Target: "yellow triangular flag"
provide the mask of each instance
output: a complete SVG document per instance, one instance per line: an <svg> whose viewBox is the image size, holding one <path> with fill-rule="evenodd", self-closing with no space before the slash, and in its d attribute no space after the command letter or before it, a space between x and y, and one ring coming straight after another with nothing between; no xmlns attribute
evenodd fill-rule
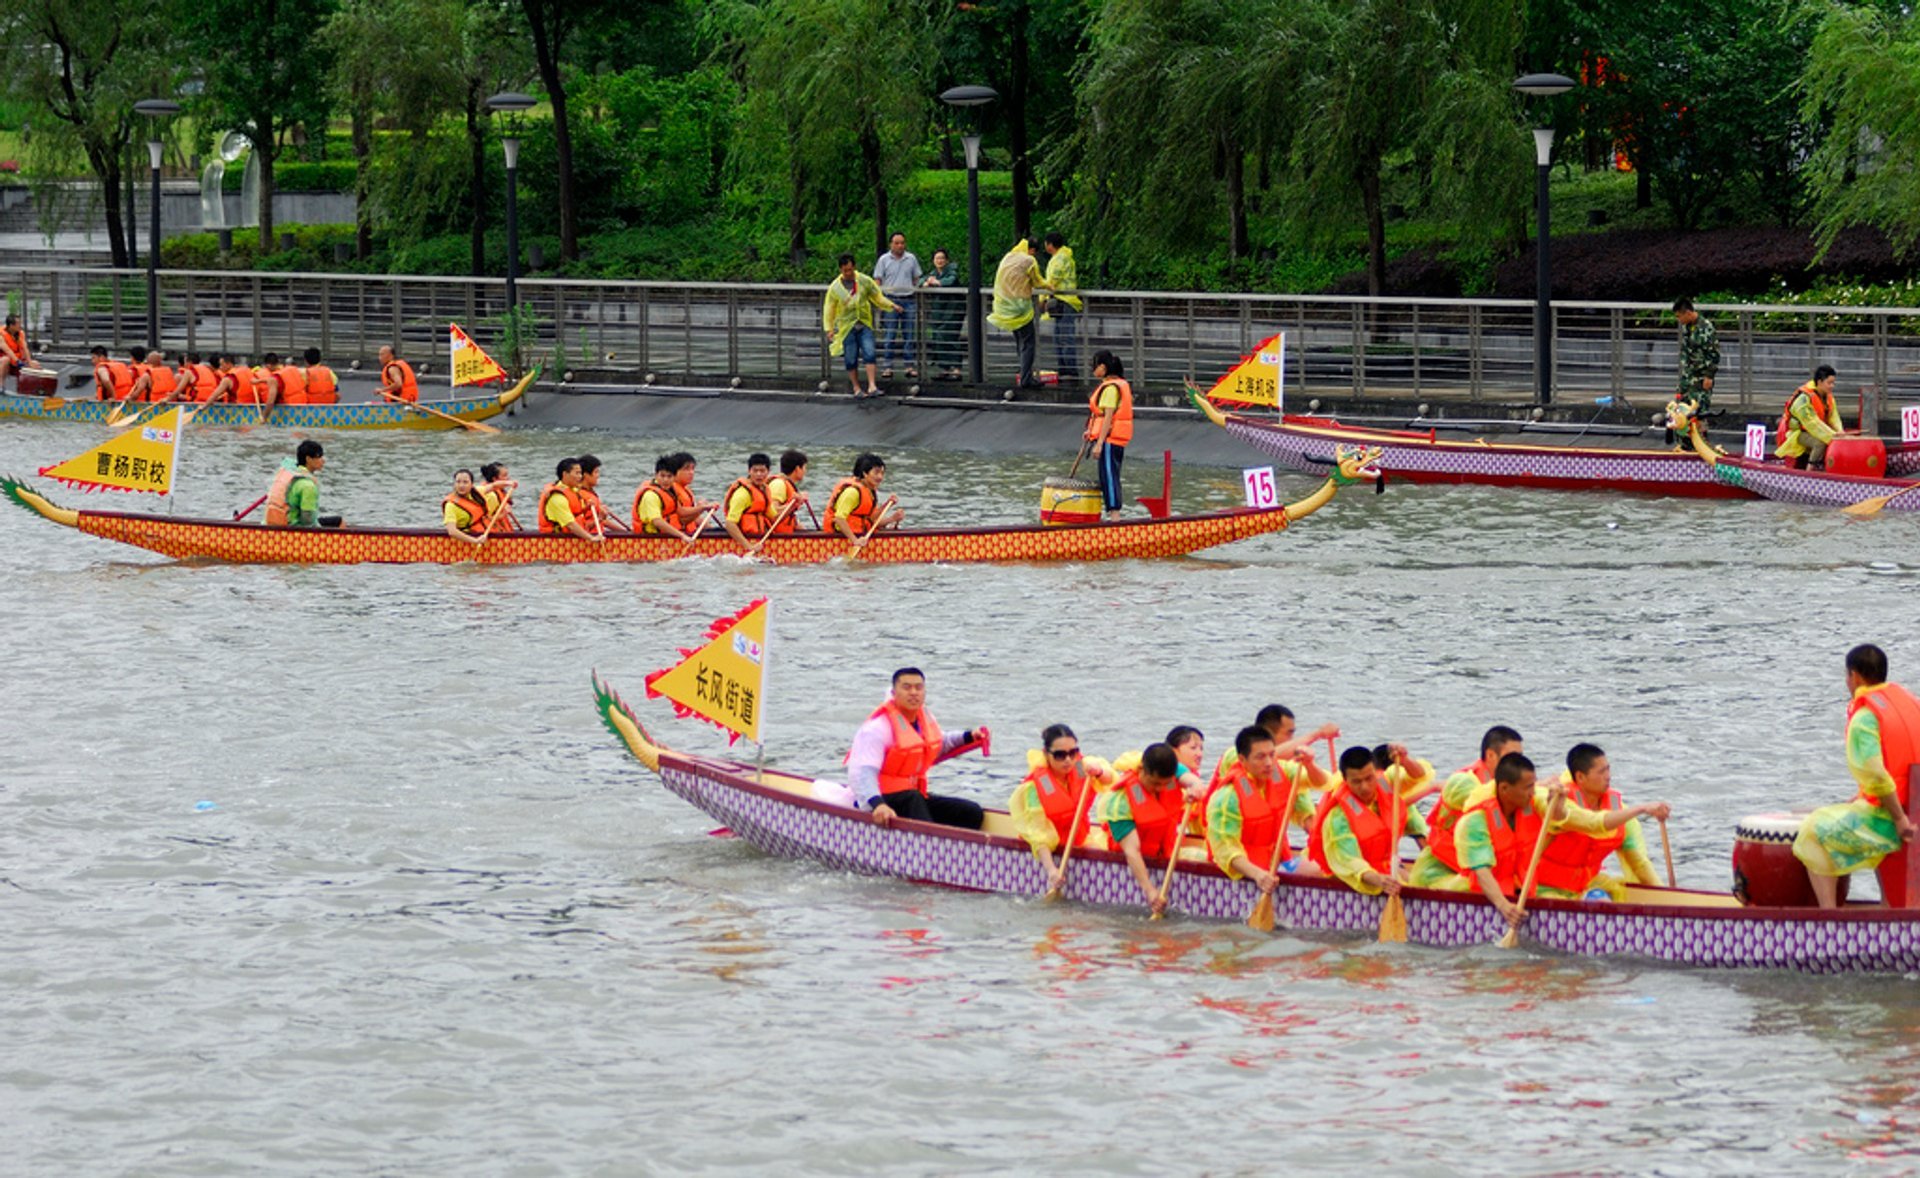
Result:
<svg viewBox="0 0 1920 1178"><path fill-rule="evenodd" d="M1280 408L1282 401L1282 378L1285 360L1285 334L1281 333L1259 343L1253 352L1226 373L1207 394L1208 399L1223 403L1265 406Z"/></svg>
<svg viewBox="0 0 1920 1178"><path fill-rule="evenodd" d="M151 421L124 431L105 443L63 462L40 469L40 474L84 490L113 490L169 494L183 428L182 407L173 407Z"/></svg>
<svg viewBox="0 0 1920 1178"><path fill-rule="evenodd" d="M704 647L681 651L685 658L673 667L652 673L646 680L647 697L665 696L673 703L676 716L697 716L731 733L730 744L741 736L760 744L765 699L770 605L760 598L732 617L717 619L708 629Z"/></svg>
<svg viewBox="0 0 1920 1178"><path fill-rule="evenodd" d="M457 387L506 379L506 371L456 324L450 324L450 339L452 386Z"/></svg>

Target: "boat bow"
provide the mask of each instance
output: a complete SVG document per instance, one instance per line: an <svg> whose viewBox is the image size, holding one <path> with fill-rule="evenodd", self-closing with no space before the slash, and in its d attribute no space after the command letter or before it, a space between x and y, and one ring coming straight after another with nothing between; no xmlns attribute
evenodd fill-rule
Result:
<svg viewBox="0 0 1920 1178"><path fill-rule="evenodd" d="M79 511L57 506L35 490L19 480L11 477L0 477L0 492L17 505L42 517L51 522L71 528L79 528Z"/></svg>

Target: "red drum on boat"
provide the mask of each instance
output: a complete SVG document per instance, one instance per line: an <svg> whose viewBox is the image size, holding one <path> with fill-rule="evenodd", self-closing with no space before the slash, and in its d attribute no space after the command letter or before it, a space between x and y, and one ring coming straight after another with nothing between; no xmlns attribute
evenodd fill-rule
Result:
<svg viewBox="0 0 1920 1178"><path fill-rule="evenodd" d="M26 368L19 371L17 380L19 395L44 396L56 395L58 376L54 372L32 368Z"/></svg>
<svg viewBox="0 0 1920 1178"><path fill-rule="evenodd" d="M1817 902L1804 864L1793 854L1792 844L1808 812L1772 813L1749 816L1737 822L1732 857L1734 895L1747 905L1771 907L1816 907ZM1847 899L1848 876L1837 879L1840 902Z"/></svg>
<svg viewBox="0 0 1920 1178"><path fill-rule="evenodd" d="M1880 478L1887 477L1887 455L1884 441L1877 437L1853 436L1840 436L1829 443L1825 459L1825 470L1831 474Z"/></svg>

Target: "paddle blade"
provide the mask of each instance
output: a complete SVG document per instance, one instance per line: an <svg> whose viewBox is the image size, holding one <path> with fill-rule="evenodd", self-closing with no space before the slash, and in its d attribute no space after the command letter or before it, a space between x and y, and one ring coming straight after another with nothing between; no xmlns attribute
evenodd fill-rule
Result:
<svg viewBox="0 0 1920 1178"><path fill-rule="evenodd" d="M1248 927L1261 932L1272 932L1275 926L1273 895L1270 892L1260 896L1247 920Z"/></svg>
<svg viewBox="0 0 1920 1178"><path fill-rule="evenodd" d="M1518 929L1510 927L1506 934L1496 942L1497 947L1510 950L1518 947L1519 943Z"/></svg>
<svg viewBox="0 0 1920 1178"><path fill-rule="evenodd" d="M1054 903L1059 901L1062 897L1062 891L1058 889L1050 889L1043 895L1043 902L1048 903Z"/></svg>
<svg viewBox="0 0 1920 1178"><path fill-rule="evenodd" d="M1407 925L1403 901L1396 895L1388 898L1381 920L1378 933L1378 942L1383 943L1405 943L1408 939Z"/></svg>
<svg viewBox="0 0 1920 1178"><path fill-rule="evenodd" d="M1164 912L1151 912L1149 919L1152 921L1158 921L1164 918Z"/></svg>
<svg viewBox="0 0 1920 1178"><path fill-rule="evenodd" d="M1876 496L1842 508L1843 513L1855 518L1867 518L1876 515L1883 510L1892 497L1893 496Z"/></svg>

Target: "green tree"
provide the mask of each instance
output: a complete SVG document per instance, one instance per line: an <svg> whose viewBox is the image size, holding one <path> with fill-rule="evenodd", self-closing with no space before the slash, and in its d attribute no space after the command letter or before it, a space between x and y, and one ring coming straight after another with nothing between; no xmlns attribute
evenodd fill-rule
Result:
<svg viewBox="0 0 1920 1178"><path fill-rule="evenodd" d="M284 148L280 138L299 125L321 134L329 111L327 88L314 83L328 74L330 65L318 34L334 8L333 0L195 0L181 7L180 14L193 47L192 60L207 63L202 94L195 106L204 123L238 129L246 134L260 163L259 214L260 252L271 253L276 247L273 210L274 166Z"/></svg>
<svg viewBox="0 0 1920 1178"><path fill-rule="evenodd" d="M1878 227L1904 252L1920 242L1920 174L1910 165L1920 148L1920 19L1909 13L1861 5L1835 4L1828 10L1812 40L1799 86L1802 114L1810 122L1831 119L1831 129L1813 153L1808 166L1809 184L1817 214L1817 235L1823 255L1841 229L1860 224Z"/></svg>

